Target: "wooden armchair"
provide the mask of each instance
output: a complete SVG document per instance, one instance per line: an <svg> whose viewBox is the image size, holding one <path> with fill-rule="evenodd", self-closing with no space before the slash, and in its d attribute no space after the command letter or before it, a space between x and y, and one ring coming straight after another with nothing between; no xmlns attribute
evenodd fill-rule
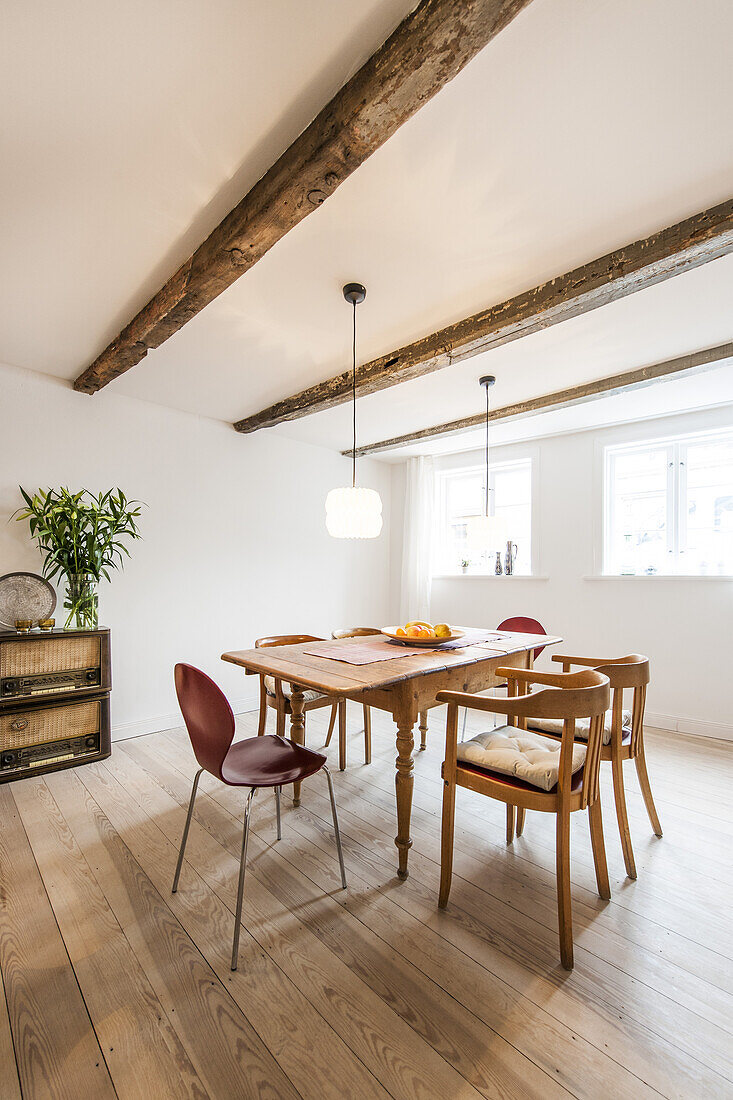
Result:
<svg viewBox="0 0 733 1100"><path fill-rule="evenodd" d="M507 804L507 841L513 841L515 813L520 834L526 809L556 814L556 859L560 954L563 967L571 970L574 963L570 887L570 813L588 808L598 894L604 899L610 898L599 794L599 774L604 716L610 700L609 677L596 670L564 674L540 673L532 669L498 668L495 674L507 679L509 698L486 698L456 691L439 691L437 701L448 703L442 821L440 908L446 907L451 887L456 787L464 787ZM458 707L507 715L508 724L458 744ZM527 730L527 720L536 716L562 720L563 726L559 748L552 749L553 740ZM587 747L575 742L575 723L583 719L589 719ZM544 689L531 694L517 695L518 685L540 684Z"/></svg>
<svg viewBox="0 0 733 1100"><path fill-rule="evenodd" d="M291 685L277 678L261 674L259 678L260 682L260 694L258 736L265 734L268 706L276 711L276 732L281 738L285 736L286 717L292 713L290 702L292 694ZM338 713L340 737L345 737L345 700L340 700L309 689L304 692L304 716L310 711L330 706L331 712L326 745L330 739ZM308 635L281 635L260 638L255 641L255 648L274 646L291 645L326 639Z"/></svg>
<svg viewBox="0 0 733 1100"><path fill-rule="evenodd" d="M630 879L636 879L637 875L628 820L623 780L623 761L634 760L641 792L653 831L660 838L663 834L651 790L646 764L643 735L643 724L647 686L650 680L649 658L639 654L629 654L623 657L607 659L579 657L555 654L551 660L561 663L566 674L574 666L591 667L609 677L612 694L612 706L605 718L601 759L611 762L614 794L618 825L626 870ZM558 734L545 720L527 725L555 738ZM624 691L632 691L631 710L624 710Z"/></svg>

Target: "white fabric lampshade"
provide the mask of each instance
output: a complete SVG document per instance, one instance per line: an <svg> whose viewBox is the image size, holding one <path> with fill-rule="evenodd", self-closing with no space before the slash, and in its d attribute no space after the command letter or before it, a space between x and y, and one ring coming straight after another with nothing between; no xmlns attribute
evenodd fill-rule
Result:
<svg viewBox="0 0 733 1100"><path fill-rule="evenodd" d="M381 498L376 490L359 487L343 487L330 490L326 499L326 525L329 535L338 538L365 539L379 537L383 523Z"/></svg>
<svg viewBox="0 0 733 1100"><path fill-rule="evenodd" d="M508 537L505 524L500 517L481 515L469 519L467 526L467 540L469 548L476 553L493 550L497 551L502 549Z"/></svg>

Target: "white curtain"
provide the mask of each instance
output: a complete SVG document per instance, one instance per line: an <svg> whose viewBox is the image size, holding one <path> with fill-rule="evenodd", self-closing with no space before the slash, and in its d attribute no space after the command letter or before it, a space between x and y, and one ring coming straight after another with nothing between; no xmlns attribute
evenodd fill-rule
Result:
<svg viewBox="0 0 733 1100"><path fill-rule="evenodd" d="M417 619L430 620L431 585L435 483L433 458L420 456L407 459L400 611L400 622Z"/></svg>

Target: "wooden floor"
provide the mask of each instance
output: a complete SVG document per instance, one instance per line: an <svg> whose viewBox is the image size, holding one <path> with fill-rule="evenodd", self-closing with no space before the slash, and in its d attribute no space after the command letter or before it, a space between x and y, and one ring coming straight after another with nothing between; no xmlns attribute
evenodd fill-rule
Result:
<svg viewBox="0 0 733 1100"><path fill-rule="evenodd" d="M349 770L335 776L349 887L340 891L325 777L307 782L299 810L283 799L283 840L275 844L274 798L263 792L256 798L238 973L229 970L243 794L204 776L178 894L169 892L195 764L183 731L119 741L108 762L0 786L0 964L5 995L0 997L0 1098L217 1098L467 1098L486 1097L733 1097L732 937L730 924L733 745L650 731L647 740L651 778L665 835L660 841L651 834L632 767L627 772L627 792L639 879L625 879L606 765L602 765L605 826L613 899L604 904L595 892L586 814L573 814L572 871L576 969L569 975L559 967L554 878L554 819L529 812L524 836L506 848L504 807L459 789L453 890L447 912L436 908L444 713L432 712L427 752L417 753L410 879L395 877L394 733L386 716L374 713L374 763L364 768L358 708L350 710ZM309 745L324 740L322 714L309 715ZM255 714L239 719L240 734L254 733Z"/></svg>

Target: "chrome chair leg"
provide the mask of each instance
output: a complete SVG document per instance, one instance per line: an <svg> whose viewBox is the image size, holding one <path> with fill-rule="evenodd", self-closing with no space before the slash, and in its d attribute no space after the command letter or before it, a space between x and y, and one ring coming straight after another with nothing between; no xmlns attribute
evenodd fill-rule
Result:
<svg viewBox="0 0 733 1100"><path fill-rule="evenodd" d="M235 923L231 964L231 970L235 971L237 967L240 932L246 857L248 840L251 804L258 788L252 787L248 796L245 809L241 855L237 897Z"/></svg>
<svg viewBox="0 0 733 1100"><path fill-rule="evenodd" d="M467 721L468 708L464 708L464 712L463 719L461 735L460 739L461 743L465 741L466 720Z"/></svg>
<svg viewBox="0 0 733 1100"><path fill-rule="evenodd" d="M281 786L275 786L276 808L277 834L277 840L281 839Z"/></svg>
<svg viewBox="0 0 733 1100"><path fill-rule="evenodd" d="M323 769L327 777L332 813L334 830L336 842L341 875L342 886L344 889L347 887L338 819L333 787L333 781L328 767L324 764Z"/></svg>
<svg viewBox="0 0 733 1100"><path fill-rule="evenodd" d="M182 866L187 841L199 780L204 769L200 768L195 777L193 783L187 815L183 833L172 889L172 893L176 893Z"/></svg>

